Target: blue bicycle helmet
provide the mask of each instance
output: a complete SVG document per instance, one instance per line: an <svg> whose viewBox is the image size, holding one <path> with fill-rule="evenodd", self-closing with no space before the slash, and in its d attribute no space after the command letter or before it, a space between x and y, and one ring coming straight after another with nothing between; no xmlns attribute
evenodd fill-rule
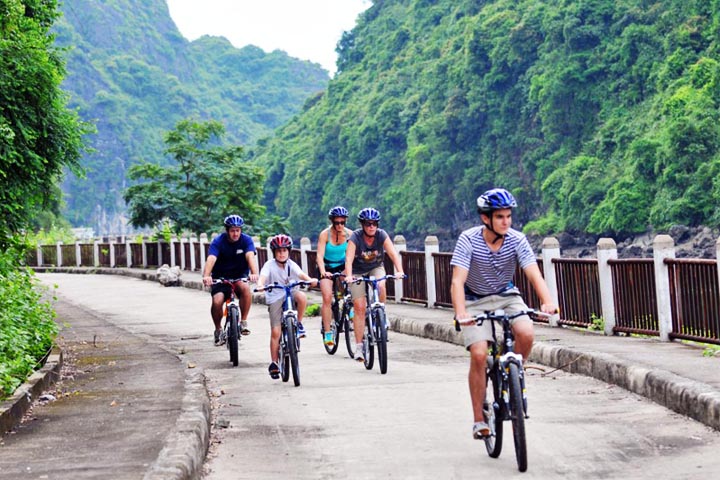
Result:
<svg viewBox="0 0 720 480"><path fill-rule="evenodd" d="M224 219L224 226L228 229L232 227L241 227L245 224L243 218L238 215L233 214L228 216Z"/></svg>
<svg viewBox="0 0 720 480"><path fill-rule="evenodd" d="M343 217L347 218L349 215L349 213L347 209L341 206L336 206L332 208L331 208L328 213L328 218L332 220L333 218L338 217Z"/></svg>
<svg viewBox="0 0 720 480"><path fill-rule="evenodd" d="M514 208L517 207L517 202L511 193L504 189L500 188L495 188L485 192L477 198L478 213L487 214L500 209Z"/></svg>
<svg viewBox="0 0 720 480"><path fill-rule="evenodd" d="M360 222L369 221L379 221L381 217L379 211L373 208L364 208L359 212L357 217Z"/></svg>

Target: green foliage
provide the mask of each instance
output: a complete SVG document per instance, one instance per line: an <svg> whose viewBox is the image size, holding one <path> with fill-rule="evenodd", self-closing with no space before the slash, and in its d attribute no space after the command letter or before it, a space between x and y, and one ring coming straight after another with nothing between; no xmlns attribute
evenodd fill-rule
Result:
<svg viewBox="0 0 720 480"><path fill-rule="evenodd" d="M702 353L703 357L713 357L720 356L720 346L714 345L710 345L706 347L705 347Z"/></svg>
<svg viewBox="0 0 720 480"><path fill-rule="evenodd" d="M591 322L589 326L588 327L589 330L603 332L605 328L605 321L603 317L598 317L596 314L592 313L591 316Z"/></svg>
<svg viewBox="0 0 720 480"><path fill-rule="evenodd" d="M39 362L48 352L57 333L57 326L53 320L54 313L49 303L42 299L38 284L32 272L19 266L16 259L25 257L21 249L14 247L0 252L0 333L0 398L8 396L37 368Z"/></svg>
<svg viewBox="0 0 720 480"><path fill-rule="evenodd" d="M226 126L228 142L243 145L269 134L299 111L307 97L320 91L327 85L328 75L320 65L295 59L278 50L267 54L253 45L237 49L224 38L204 36L190 43L183 38L172 21L165 0L63 0L60 7L64 15L55 27L58 46L67 47L68 77L63 84L83 118L97 122L97 134L90 139L94 151L84 155L81 162L87 173L87 179L70 176L64 184L67 200L66 215L74 226L91 226L98 232L106 231L119 223L118 217L125 214L126 205L122 198L129 168L144 162L165 166L171 164L163 155L164 133L186 118L217 120Z"/></svg>
<svg viewBox="0 0 720 480"><path fill-rule="evenodd" d="M88 126L80 122L76 113L66 108L67 97L59 88L64 74L64 66L49 30L57 15L55 0L40 1L0 0L0 219L0 249L7 248L15 234L32 226L32 216L43 210L58 211L56 183L66 166L80 174L79 161L82 149L81 136L88 131Z"/></svg>
<svg viewBox="0 0 720 480"><path fill-rule="evenodd" d="M310 304L306 307L305 316L308 317L315 316L319 316L321 312L321 305L317 304Z"/></svg>
<svg viewBox="0 0 720 480"><path fill-rule="evenodd" d="M184 231L197 232L212 232L221 224L224 217L231 213L240 213L250 226L264 215L264 209L259 203L262 196L263 174L259 168L242 160L242 147L219 145L225 133L223 125L217 121L198 122L184 119L165 135L166 151L178 165L165 167L149 163L132 166L129 171L129 178L138 183L128 188L124 196L129 208L131 223L138 227L156 227L161 235L170 236L169 228L178 234Z"/></svg>
<svg viewBox="0 0 720 480"><path fill-rule="evenodd" d="M287 216L293 233L316 236L327 209L339 202L354 212L365 206L380 208L386 229L417 240L431 233L448 240L477 220L473 200L487 187L506 186L519 198L516 222L538 232L571 231L614 234L646 231L649 227L662 228L672 224L720 226L720 103L720 72L717 42L718 2L659 0L655 2L598 0L578 2L523 0L459 1L389 0L374 3L338 44L340 70L323 95L312 98L301 113L251 150L252 159L267 169L265 201L270 211Z"/></svg>

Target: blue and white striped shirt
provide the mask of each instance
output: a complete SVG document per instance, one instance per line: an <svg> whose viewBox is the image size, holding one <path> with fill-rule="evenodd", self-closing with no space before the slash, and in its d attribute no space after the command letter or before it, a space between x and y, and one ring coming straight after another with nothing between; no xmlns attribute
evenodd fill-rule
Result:
<svg viewBox="0 0 720 480"><path fill-rule="evenodd" d="M466 286L475 294L484 296L499 293L507 289L511 283L518 262L523 269L536 262L535 256L525 235L515 229L509 229L505 237L501 248L496 252L491 251L483 236L484 226L478 226L462 232L456 244L451 261L451 265L460 267L468 271Z"/></svg>

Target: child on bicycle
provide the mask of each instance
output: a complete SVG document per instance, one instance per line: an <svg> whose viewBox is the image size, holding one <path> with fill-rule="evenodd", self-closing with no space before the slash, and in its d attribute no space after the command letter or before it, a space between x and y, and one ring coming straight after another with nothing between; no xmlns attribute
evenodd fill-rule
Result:
<svg viewBox="0 0 720 480"><path fill-rule="evenodd" d="M300 266L289 258L293 242L289 235L279 234L270 239L270 248L274 258L269 260L262 266L257 283L258 290L274 283L285 285L298 280L310 281L317 285L317 279L313 279L303 272ZM265 292L271 326L270 350L271 360L268 370L271 378L275 379L279 378L279 343L281 332L281 325L285 292L281 288ZM300 338L305 337L306 333L302 321L308 299L303 291L295 290L292 295L298 312L298 324L297 333Z"/></svg>

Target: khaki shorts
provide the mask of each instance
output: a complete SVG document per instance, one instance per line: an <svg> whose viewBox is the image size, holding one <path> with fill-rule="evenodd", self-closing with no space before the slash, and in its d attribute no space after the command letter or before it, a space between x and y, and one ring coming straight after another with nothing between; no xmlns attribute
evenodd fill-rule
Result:
<svg viewBox="0 0 720 480"><path fill-rule="evenodd" d="M466 303L466 308L469 314L474 316L487 311L491 311L502 309L510 313L517 312L528 308L520 295L509 295L505 296L495 295L491 295L486 297ZM492 341L492 328L490 322L486 321L481 326L473 325L461 326L465 346L468 350L472 344L482 341ZM511 326L518 322L532 322L529 316L524 315L511 320ZM502 332L495 328L499 338Z"/></svg>
<svg viewBox="0 0 720 480"><path fill-rule="evenodd" d="M282 321L282 317L285 299L285 296L283 298L273 303L268 306L269 317L270 317L271 328L279 327ZM296 303L297 301L297 296L303 292L297 291L293 291L293 297Z"/></svg>
<svg viewBox="0 0 720 480"><path fill-rule="evenodd" d="M352 283L349 287L353 300L360 298L364 298L366 293L366 282L362 282L358 283ZM379 278L385 276L386 274L384 267L380 266L361 276L374 276L375 278ZM353 276L357 276L354 273Z"/></svg>

